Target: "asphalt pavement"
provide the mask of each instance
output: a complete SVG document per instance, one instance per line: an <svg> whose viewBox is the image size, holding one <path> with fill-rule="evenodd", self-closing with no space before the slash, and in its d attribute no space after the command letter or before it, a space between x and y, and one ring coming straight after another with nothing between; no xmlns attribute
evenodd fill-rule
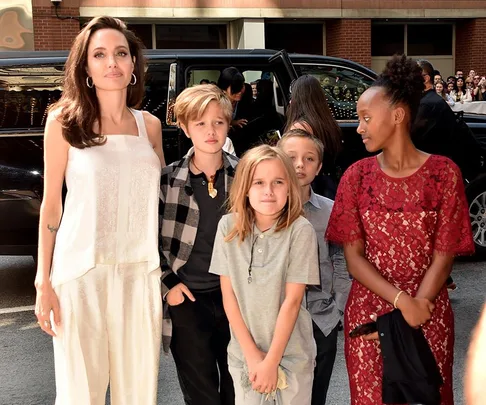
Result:
<svg viewBox="0 0 486 405"><path fill-rule="evenodd" d="M0 257L0 405L54 405L55 395L55 386L52 347L52 340L38 329L33 311L35 292L33 286L35 268L32 259L28 257ZM463 383L464 361L471 331L479 316L480 310L485 298L486 282L486 262L457 262L454 267L453 275L458 287L451 297L456 319L456 334L454 376L455 405L463 404ZM162 355L159 377L159 397L158 405L183 405L172 357ZM343 337L341 332L339 339L338 353L327 401L328 405L349 404L349 391L343 353Z"/></svg>

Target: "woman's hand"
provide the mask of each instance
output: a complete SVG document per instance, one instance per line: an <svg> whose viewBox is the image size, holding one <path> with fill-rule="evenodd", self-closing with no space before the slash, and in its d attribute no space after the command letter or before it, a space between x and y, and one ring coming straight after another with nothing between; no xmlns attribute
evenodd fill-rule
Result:
<svg viewBox="0 0 486 405"><path fill-rule="evenodd" d="M183 283L179 283L169 290L166 296L166 301L169 306L176 306L182 304L184 301L186 295L191 301L195 302L195 298L189 289Z"/></svg>
<svg viewBox="0 0 486 405"><path fill-rule="evenodd" d="M36 289L37 293L36 296L35 313L38 320L38 323L42 330L51 336L55 337L56 335L52 329L51 320L51 311L52 311L55 324L60 325L61 318L60 317L60 311L59 302L56 294L50 283L46 283L48 284L36 285Z"/></svg>
<svg viewBox="0 0 486 405"><path fill-rule="evenodd" d="M262 362L258 363L255 369L254 379L252 382L252 387L254 390L263 394L268 394L276 390L278 378L278 364L273 363L268 360L263 360Z"/></svg>
<svg viewBox="0 0 486 405"><path fill-rule="evenodd" d="M414 298L407 294L403 294L398 298L397 306L400 310L404 318L409 325L414 328L418 328L422 326L431 319L432 313L435 309L435 305L425 298Z"/></svg>

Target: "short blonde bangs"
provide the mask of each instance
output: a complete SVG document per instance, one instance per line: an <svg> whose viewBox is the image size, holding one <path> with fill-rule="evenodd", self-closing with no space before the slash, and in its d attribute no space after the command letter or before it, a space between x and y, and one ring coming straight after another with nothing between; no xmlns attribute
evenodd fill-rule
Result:
<svg viewBox="0 0 486 405"><path fill-rule="evenodd" d="M229 206L230 212L236 214L233 228L225 238L226 241L230 241L236 237L242 242L252 233L255 218L254 211L249 202L248 193L251 187L254 175L257 165L263 161L268 160L277 159L281 161L285 170L289 185L289 191L288 200L278 219L276 231L280 231L289 227L299 216L303 215L303 209L300 191L300 186L291 160L281 149L267 145L261 145L247 151L239 162L231 188L229 198Z"/></svg>
<svg viewBox="0 0 486 405"><path fill-rule="evenodd" d="M287 140L291 138L302 138L311 140L314 144L316 148L317 156L319 160L319 163L323 163L324 147L322 141L307 131L300 129L291 129L283 134L282 138L277 142L277 147L282 148Z"/></svg>
<svg viewBox="0 0 486 405"><path fill-rule="evenodd" d="M174 107L174 113L178 125L183 125L187 126L189 121L192 121L200 119L211 101L216 101L222 108L225 119L230 123L232 118L233 110L231 102L223 91L214 85L208 84L204 84L202 85L196 85L182 91L177 98Z"/></svg>

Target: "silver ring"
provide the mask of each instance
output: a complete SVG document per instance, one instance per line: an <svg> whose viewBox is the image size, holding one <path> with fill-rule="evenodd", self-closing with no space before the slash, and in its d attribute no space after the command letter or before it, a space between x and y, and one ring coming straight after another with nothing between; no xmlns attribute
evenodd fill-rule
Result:
<svg viewBox="0 0 486 405"><path fill-rule="evenodd" d="M45 320L44 323L44 327L49 328L51 328L51 322L49 320Z"/></svg>

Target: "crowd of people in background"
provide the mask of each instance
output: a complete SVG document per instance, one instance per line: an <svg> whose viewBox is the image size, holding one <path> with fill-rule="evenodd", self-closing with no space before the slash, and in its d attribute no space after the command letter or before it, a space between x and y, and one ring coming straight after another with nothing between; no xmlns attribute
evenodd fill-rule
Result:
<svg viewBox="0 0 486 405"><path fill-rule="evenodd" d="M464 76L463 71L459 69L456 72L455 76L449 76L445 81L439 71L435 70L434 73L434 84L436 92L452 107L457 103L464 103L476 101L486 101L486 77L479 74L473 69L470 70L467 77Z"/></svg>

